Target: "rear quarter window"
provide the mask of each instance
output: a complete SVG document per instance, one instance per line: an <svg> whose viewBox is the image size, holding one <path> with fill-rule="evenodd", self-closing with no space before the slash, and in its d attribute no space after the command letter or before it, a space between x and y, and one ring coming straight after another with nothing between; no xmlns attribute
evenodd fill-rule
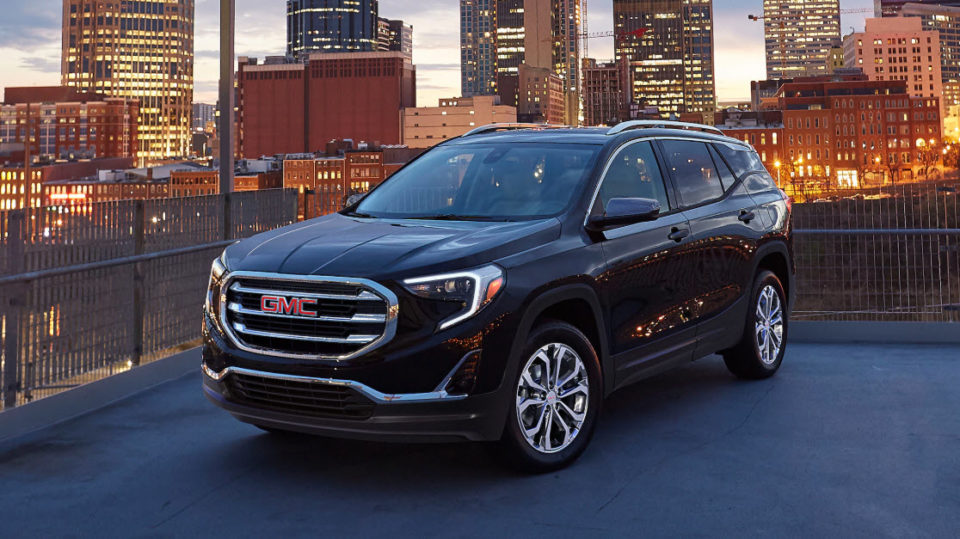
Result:
<svg viewBox="0 0 960 539"><path fill-rule="evenodd" d="M764 172L765 169L757 153L753 150L742 146L729 144L714 144L714 148L716 148L732 169L734 174L739 178L750 172Z"/></svg>

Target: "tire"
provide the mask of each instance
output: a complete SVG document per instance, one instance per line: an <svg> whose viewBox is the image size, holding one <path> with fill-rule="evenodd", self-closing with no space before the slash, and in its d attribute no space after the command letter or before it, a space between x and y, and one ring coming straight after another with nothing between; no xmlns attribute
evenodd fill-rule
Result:
<svg viewBox="0 0 960 539"><path fill-rule="evenodd" d="M517 370L510 380L514 390L510 394L510 404L503 435L498 445L499 453L507 463L524 472L543 473L560 469L569 465L581 455L589 443L598 420L602 403L602 375L597 353L587 337L574 326L563 322L549 321L536 326L527 339ZM523 432L528 429L533 433L530 437ZM555 373L551 382L547 372Z"/></svg>
<svg viewBox="0 0 960 539"><path fill-rule="evenodd" d="M781 365L785 353L789 322L786 310L787 300L781 281L774 273L763 269L755 278L750 297L750 302L743 334L738 344L722 353L727 368L736 376L743 379L765 379L775 374ZM767 305L772 306L772 311L767 325Z"/></svg>

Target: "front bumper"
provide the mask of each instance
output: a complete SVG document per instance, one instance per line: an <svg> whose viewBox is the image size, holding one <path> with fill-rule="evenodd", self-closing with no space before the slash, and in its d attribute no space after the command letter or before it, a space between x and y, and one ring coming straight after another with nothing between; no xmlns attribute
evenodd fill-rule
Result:
<svg viewBox="0 0 960 539"><path fill-rule="evenodd" d="M499 439L502 430L504 397L497 392L473 396L451 396L441 392L418 394L384 394L361 384L349 381L288 375L230 367L218 373L204 365L203 387L205 396L213 403L229 412L240 421L261 426L335 437L383 441L414 442L481 441ZM370 403L362 419L352 418L323 417L292 412L281 408L250 405L234 394L230 381L233 376L248 376L278 383L292 383L347 388L359 394Z"/></svg>

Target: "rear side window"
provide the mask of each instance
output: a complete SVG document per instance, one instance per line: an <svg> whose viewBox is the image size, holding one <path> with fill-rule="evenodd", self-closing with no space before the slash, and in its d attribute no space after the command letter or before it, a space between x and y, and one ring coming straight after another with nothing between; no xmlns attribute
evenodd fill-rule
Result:
<svg viewBox="0 0 960 539"><path fill-rule="evenodd" d="M626 147L617 153L611 161L599 193L599 197L605 210L610 199L615 198L644 198L658 200L664 213L670 208L663 178L650 142L639 142Z"/></svg>
<svg viewBox="0 0 960 539"><path fill-rule="evenodd" d="M761 160L754 150L742 146L730 144L715 144L713 148L717 149L732 169L734 174L739 178L750 172L761 172L765 170Z"/></svg>
<svg viewBox="0 0 960 539"><path fill-rule="evenodd" d="M691 141L669 140L662 140L662 144L668 165L676 182L683 204L688 207L698 205L721 197L724 191L718 173L705 143Z"/></svg>

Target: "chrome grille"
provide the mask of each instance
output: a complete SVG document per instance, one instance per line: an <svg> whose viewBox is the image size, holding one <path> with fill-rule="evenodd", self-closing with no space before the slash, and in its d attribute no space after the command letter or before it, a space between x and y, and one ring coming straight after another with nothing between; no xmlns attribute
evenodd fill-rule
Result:
<svg viewBox="0 0 960 539"><path fill-rule="evenodd" d="M395 332L397 303L395 295L383 286L369 280L237 272L228 276L221 293L221 315L224 328L234 344L244 350L276 356L312 359L348 359L373 349L389 340ZM310 316L283 308L278 312L264 312L263 307L264 297L281 298L285 301L310 300Z"/></svg>

